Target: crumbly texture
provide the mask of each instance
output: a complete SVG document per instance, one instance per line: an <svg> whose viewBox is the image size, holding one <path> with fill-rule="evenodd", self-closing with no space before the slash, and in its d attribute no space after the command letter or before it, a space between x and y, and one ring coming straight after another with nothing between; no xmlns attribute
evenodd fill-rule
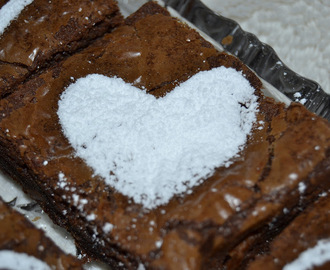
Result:
<svg viewBox="0 0 330 270"><path fill-rule="evenodd" d="M296 209L304 206L316 198L319 193L330 187L330 126L328 122L311 113L298 103L288 107L260 95L261 81L235 57L217 51L196 32L169 16L165 10L150 1L127 20L127 24L106 35L87 48L58 63L20 87L15 93L0 101L0 166L12 177L20 183L28 194L36 200L56 223L68 229L75 239L78 247L90 255L107 262L115 269L135 269L141 264L150 269L177 269L177 265L191 269L212 269L222 265L229 251L248 237L264 237L265 233L256 234L261 228L270 226L275 219L279 228L287 224L290 218L283 218L283 208ZM232 67L242 72L259 95L259 110L256 123L245 147L229 167L219 167L212 177L193 189L192 193L174 197L170 202L151 211L147 211L103 182L82 160L75 156L73 149L63 134L57 116L58 101L61 94L72 82L91 73L96 73L108 76L117 76L157 97L163 96L176 86L201 70L207 70L219 66ZM305 189L298 188L303 184Z"/></svg>
<svg viewBox="0 0 330 270"><path fill-rule="evenodd" d="M114 0L97 0L95 1L83 0L76 1L74 5L65 0L34 0L30 5L26 6L15 20L13 20L0 37L0 97L11 93L18 85L36 72L54 62L71 54L79 49L88 45L91 41L109 31L120 24L124 21Z"/></svg>
<svg viewBox="0 0 330 270"><path fill-rule="evenodd" d="M43 231L37 228L21 214L17 212L7 204L0 198L0 221L1 225L0 242L0 252L4 250L13 251L26 254L34 257L48 264L53 269L63 269L61 270L69 269L74 270L82 269L82 262L71 255L67 255L48 238L45 235Z"/></svg>

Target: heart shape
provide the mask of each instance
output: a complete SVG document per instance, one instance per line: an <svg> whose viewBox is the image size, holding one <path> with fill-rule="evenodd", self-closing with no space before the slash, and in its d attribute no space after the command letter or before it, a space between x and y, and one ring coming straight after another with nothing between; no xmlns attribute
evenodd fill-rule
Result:
<svg viewBox="0 0 330 270"><path fill-rule="evenodd" d="M211 175L216 167L230 165L230 159L236 156L244 145L253 125L257 108L257 98L254 94L254 90L240 72L230 68L220 67L211 70L200 72L178 86L164 97L157 99L152 95L125 82L119 78L110 78L102 75L92 74L78 80L64 91L59 102L58 114L64 133L74 148L78 156L84 159L89 166L110 185L123 194L150 209L166 203L175 195L184 193Z"/></svg>

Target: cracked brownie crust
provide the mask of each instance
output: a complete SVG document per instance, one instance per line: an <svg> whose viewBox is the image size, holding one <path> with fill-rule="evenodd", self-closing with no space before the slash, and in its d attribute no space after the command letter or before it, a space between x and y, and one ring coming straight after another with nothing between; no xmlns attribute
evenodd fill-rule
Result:
<svg viewBox="0 0 330 270"><path fill-rule="evenodd" d="M297 267L305 269L328 269L330 264L329 260L322 258L323 257L320 253L314 251L323 243L329 243L330 229L329 223L330 213L330 202L328 193L324 191L316 201L311 204L305 209L299 209L298 213L292 213L291 209L284 208L283 219L286 216L293 216L298 215L284 229L280 228L274 235L268 235L267 241L263 241L253 236L245 240L230 253L225 264L225 269L244 269L255 270L264 269L265 265L271 270L284 269L284 267L293 267L290 269L298 269ZM308 253L309 259L302 262L301 258L305 257ZM325 255L327 256L327 251L323 249Z"/></svg>
<svg viewBox="0 0 330 270"><path fill-rule="evenodd" d="M87 46L91 41L116 27L122 23L123 19L120 13L116 2L111 0L99 0L95 1L83 0L79 0L73 5L69 1L57 0L50 1L46 0L34 0L30 5L26 6L17 19L13 20L0 37L0 96L2 97L10 93L22 82L37 71L71 54L80 48Z"/></svg>
<svg viewBox="0 0 330 270"><path fill-rule="evenodd" d="M285 207L292 209L303 207L316 198L320 192L330 187L330 126L328 122L307 111L302 105L294 104L287 108L271 99L262 96L260 92L261 83L257 77L235 57L217 51L196 32L171 17L153 2L150 2L126 20L127 24L106 35L87 48L54 65L46 71L19 87L17 91L0 102L0 163L2 168L22 185L26 192L36 200L56 223L68 229L76 240L78 247L90 255L106 262L116 269L136 269L140 263L151 269L176 269L178 265L192 269L212 269L221 266L232 249L249 236L262 237L266 234L256 234L260 229L275 222L280 229L290 220L281 218ZM60 95L70 83L91 73L95 73L119 77L159 98L200 70L207 70L222 65L241 70L259 95L259 110L256 123L246 145L230 167L219 167L214 175L193 189L193 193L174 197L168 204L148 211L104 183L83 161L74 155L74 151L61 131L57 116L57 104ZM301 184L305 187L302 193Z"/></svg>

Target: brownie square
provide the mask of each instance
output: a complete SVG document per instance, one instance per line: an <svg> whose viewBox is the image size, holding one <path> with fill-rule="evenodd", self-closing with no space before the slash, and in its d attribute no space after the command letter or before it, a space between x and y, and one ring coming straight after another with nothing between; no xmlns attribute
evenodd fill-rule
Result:
<svg viewBox="0 0 330 270"><path fill-rule="evenodd" d="M263 96L260 91L262 84L255 74L234 57L217 51L196 32L169 15L165 10L154 3L150 2L127 19L125 25L106 35L86 48L59 62L20 86L13 94L0 101L0 164L3 170L20 183L28 194L35 199L55 222L64 227L73 235L79 248L91 256L104 261L116 269L135 269L143 266L149 269L177 269L177 265L191 269L217 269L223 265L230 251L246 239L253 236L262 238L268 234L265 229L275 225L279 228L284 227L294 216L284 217L283 208L295 210L308 204L330 186L330 126L327 121L309 112L301 104L293 104L288 107ZM107 184L80 158L75 155L75 151L63 132L58 116L58 102L65 89L79 79L94 73L110 77L118 77L158 98L165 96L175 87L199 72L212 69L220 66L231 67L242 73L259 97L257 119L244 147L228 166L221 166L207 179L187 192L173 197L168 203L152 209L147 209Z"/></svg>
<svg viewBox="0 0 330 270"><path fill-rule="evenodd" d="M123 19L120 13L116 2L111 0L98 0L94 1L82 0L71 2L60 0L36 0L28 2L26 6L22 5L22 9L15 18L11 18L9 25L2 30L0 38L0 96L4 96L10 93L22 82L39 70L89 44L92 40L103 35L122 23ZM19 2L9 1L0 8L4 14L11 14L16 6L21 6Z"/></svg>

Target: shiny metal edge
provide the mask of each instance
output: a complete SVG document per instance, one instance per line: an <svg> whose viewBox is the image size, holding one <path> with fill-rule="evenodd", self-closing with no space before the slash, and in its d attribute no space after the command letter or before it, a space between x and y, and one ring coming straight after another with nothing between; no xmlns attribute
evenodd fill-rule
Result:
<svg viewBox="0 0 330 270"><path fill-rule="evenodd" d="M325 118L330 122L330 95L325 92L318 83L299 75L287 67L278 56L272 47L262 42L253 34L244 31L237 22L217 14L216 14L199 0L163 0L166 6L173 8L181 16L191 23L223 47L224 50L237 57L245 64L251 68L260 77L273 86L292 101L298 101L304 105L307 109Z"/></svg>

